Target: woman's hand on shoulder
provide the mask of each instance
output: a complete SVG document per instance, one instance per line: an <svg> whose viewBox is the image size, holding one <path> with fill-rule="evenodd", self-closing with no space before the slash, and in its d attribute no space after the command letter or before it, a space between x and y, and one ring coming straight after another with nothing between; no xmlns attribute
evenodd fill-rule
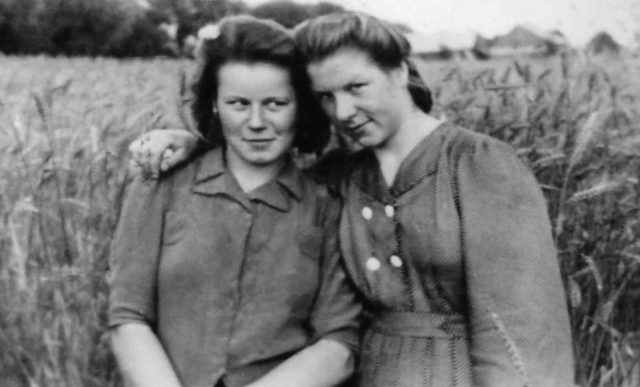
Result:
<svg viewBox="0 0 640 387"><path fill-rule="evenodd" d="M155 179L163 172L167 171L189 158L191 154L195 151L198 145L198 138L193 134L185 130L179 129L155 129L140 136L130 144L129 149L131 153L130 169L134 175L141 175L150 176Z"/></svg>

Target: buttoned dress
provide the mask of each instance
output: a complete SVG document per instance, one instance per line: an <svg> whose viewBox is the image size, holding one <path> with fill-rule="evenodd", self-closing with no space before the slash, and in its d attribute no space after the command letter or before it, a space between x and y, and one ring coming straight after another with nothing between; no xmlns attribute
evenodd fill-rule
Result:
<svg viewBox="0 0 640 387"><path fill-rule="evenodd" d="M533 175L520 161L509 146L492 138L444 123L418 143L402 163L391 186L386 185L373 151L364 149L349 159L350 169L340 188L345 201L340 224L340 243L348 271L365 300L370 320L364 333L358 377L359 387L522 386L573 386L573 358L567 306L544 199Z"/></svg>
<svg viewBox="0 0 640 387"><path fill-rule="evenodd" d="M109 278L110 288L109 327L130 323L147 324L153 328L184 387L212 387L221 380L228 387L243 386L261 377L293 354L320 339L334 340L357 352L359 341L359 321L361 306L357 303L338 251L337 231L340 206L324 187L308 179L289 163L275 179L247 194L243 192L233 175L226 169L222 150L216 147L159 181L137 179L130 188L112 245Z"/></svg>

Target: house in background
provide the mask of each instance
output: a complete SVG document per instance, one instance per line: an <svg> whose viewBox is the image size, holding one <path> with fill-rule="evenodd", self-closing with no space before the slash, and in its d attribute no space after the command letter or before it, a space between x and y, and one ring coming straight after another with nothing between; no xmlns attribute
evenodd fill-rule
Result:
<svg viewBox="0 0 640 387"><path fill-rule="evenodd" d="M587 55L593 57L599 57L616 58L620 57L621 53L621 46L615 41L613 37L606 32L600 32L591 39L587 45L585 50Z"/></svg>
<svg viewBox="0 0 640 387"><path fill-rule="evenodd" d="M517 26L507 34L497 36L491 39L487 39L478 35L474 44L473 50L478 58L487 59L493 57L524 56L548 56L568 47L568 41L561 32L557 30L549 31L536 31L532 28Z"/></svg>
<svg viewBox="0 0 640 387"><path fill-rule="evenodd" d="M416 31L405 31L404 34L411 45L412 49L412 54L416 57L426 60L475 59L472 53L473 42L474 36L469 33L456 33L444 31L437 31L429 33L424 33Z"/></svg>

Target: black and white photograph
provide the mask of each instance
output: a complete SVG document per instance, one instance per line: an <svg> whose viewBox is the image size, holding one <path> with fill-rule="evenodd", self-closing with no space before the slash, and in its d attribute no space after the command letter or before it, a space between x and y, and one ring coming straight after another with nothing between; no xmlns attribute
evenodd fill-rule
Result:
<svg viewBox="0 0 640 387"><path fill-rule="evenodd" d="M0 0L0 387L640 387L640 3L636 0L461 0L446 2L415 0Z"/></svg>

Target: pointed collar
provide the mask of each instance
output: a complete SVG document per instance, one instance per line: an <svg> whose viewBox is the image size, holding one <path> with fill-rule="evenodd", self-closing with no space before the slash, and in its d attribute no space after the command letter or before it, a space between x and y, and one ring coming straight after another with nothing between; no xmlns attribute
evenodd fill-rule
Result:
<svg viewBox="0 0 640 387"><path fill-rule="evenodd" d="M282 211L289 211L291 198L300 201L302 197L302 175L294 165L292 160L288 159L284 167L274 179L248 193L243 192L232 173L227 169L224 157L224 151L221 147L217 147L204 154L200 159L196 167L195 180L193 191L197 193L209 195L224 194L232 197L248 207L248 201L258 201Z"/></svg>
<svg viewBox="0 0 640 387"><path fill-rule="evenodd" d="M359 159L359 163L353 175L353 180L363 191L378 201L384 203L390 203L419 183L428 176L436 172L442 148L445 142L450 124L442 123L418 143L403 160L390 187L386 184L377 159L372 149L365 149Z"/></svg>

